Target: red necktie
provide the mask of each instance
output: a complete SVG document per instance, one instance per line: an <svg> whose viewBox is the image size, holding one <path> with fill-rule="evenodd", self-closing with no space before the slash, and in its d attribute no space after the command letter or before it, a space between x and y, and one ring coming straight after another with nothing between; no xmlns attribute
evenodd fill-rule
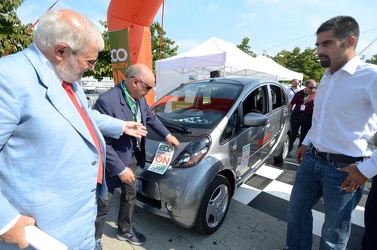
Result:
<svg viewBox="0 0 377 250"><path fill-rule="evenodd" d="M75 94L70 83L64 81L62 85L65 90L73 103L77 109L85 123L95 143L97 150L99 154L99 166L98 173L97 182L101 184L102 182L103 171L102 156L99 141L93 126L85 111L79 104Z"/></svg>

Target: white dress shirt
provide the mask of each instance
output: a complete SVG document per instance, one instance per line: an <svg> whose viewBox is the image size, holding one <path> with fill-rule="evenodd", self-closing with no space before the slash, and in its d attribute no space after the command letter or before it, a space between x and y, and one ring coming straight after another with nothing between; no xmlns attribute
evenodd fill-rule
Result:
<svg viewBox="0 0 377 250"><path fill-rule="evenodd" d="M368 160L357 165L362 174L369 178L377 174L377 151L372 154L371 150L368 146L368 142L377 130L377 66L361 62L357 55L339 70L332 75L329 68L322 78L317 90L317 94L314 103L314 108L311 128L302 144L309 146L311 142L319 151L329 153L342 154L355 157L372 157Z"/></svg>
<svg viewBox="0 0 377 250"><path fill-rule="evenodd" d="M288 98L288 103L290 103L296 93L302 89L304 88L300 88L298 85L295 90L294 90L291 85L290 87L286 89L286 91Z"/></svg>

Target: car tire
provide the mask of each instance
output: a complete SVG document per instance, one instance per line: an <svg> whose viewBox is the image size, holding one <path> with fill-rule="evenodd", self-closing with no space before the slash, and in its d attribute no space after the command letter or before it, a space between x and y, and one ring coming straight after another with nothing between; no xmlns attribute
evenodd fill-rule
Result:
<svg viewBox="0 0 377 250"><path fill-rule="evenodd" d="M290 139L289 135L287 135L280 152L277 156L273 158L275 163L283 163L285 160L288 154L289 145L290 141Z"/></svg>
<svg viewBox="0 0 377 250"><path fill-rule="evenodd" d="M201 203L197 218L195 227L198 232L205 234L212 234L220 227L224 220L226 216L229 207L230 199L230 184L227 178L217 175L213 181L208 188Z"/></svg>

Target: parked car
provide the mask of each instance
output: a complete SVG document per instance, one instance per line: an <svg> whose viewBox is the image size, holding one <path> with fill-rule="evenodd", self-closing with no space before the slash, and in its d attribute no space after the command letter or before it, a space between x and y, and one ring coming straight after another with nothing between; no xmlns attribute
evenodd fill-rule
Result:
<svg viewBox="0 0 377 250"><path fill-rule="evenodd" d="M290 126L285 88L277 82L268 79L246 78L215 78L183 84L152 105L151 109L171 132L180 142L180 146L174 150L163 144L165 140L149 128L146 147L147 161L145 168L137 170L138 188L137 205L154 213L172 220L182 227L187 228L195 227L201 233L210 234L216 231L221 225L227 213L231 198L238 187L271 157L277 162L283 162L288 152ZM156 164L163 162L162 156L165 151L165 162L161 165Z"/></svg>

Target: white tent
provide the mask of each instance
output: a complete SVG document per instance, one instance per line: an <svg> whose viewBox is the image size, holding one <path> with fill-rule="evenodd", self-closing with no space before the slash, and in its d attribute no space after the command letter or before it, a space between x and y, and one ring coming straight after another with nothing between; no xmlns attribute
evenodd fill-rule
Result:
<svg viewBox="0 0 377 250"><path fill-rule="evenodd" d="M213 37L200 45L189 51L176 56L161 60L155 61L156 75L156 98L158 99L176 87L180 84L195 80L209 78L211 71L219 70L224 77L259 77L272 78L276 80L291 80L295 78L302 80L303 74L292 71L281 66L271 59L262 56L255 58L248 55L231 43Z"/></svg>

